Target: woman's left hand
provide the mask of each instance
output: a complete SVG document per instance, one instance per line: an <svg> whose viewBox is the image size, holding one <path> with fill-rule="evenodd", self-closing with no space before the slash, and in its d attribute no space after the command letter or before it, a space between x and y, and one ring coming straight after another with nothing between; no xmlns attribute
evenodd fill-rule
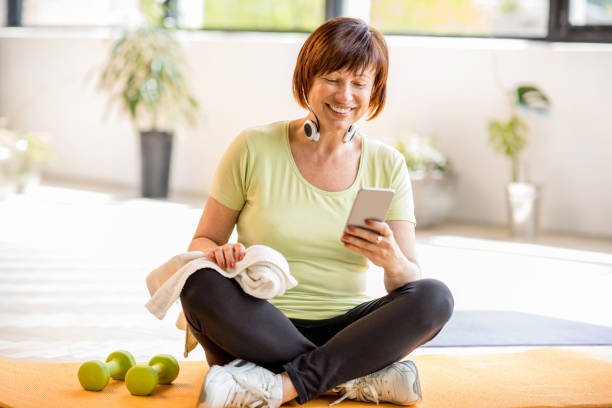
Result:
<svg viewBox="0 0 612 408"><path fill-rule="evenodd" d="M376 265L384 268L386 272L397 271L401 271L406 260L394 237L392 230L386 222L371 220L367 220L366 225L377 232L370 231L366 229L358 227L348 227L342 237L343 244L347 249L365 256Z"/></svg>

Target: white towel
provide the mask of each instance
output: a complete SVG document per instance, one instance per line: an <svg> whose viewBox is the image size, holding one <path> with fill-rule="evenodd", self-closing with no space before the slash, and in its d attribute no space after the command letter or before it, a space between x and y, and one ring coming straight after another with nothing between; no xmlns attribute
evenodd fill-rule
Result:
<svg viewBox="0 0 612 408"><path fill-rule="evenodd" d="M145 305L147 309L159 319L163 319L167 311L178 298L187 279L191 274L203 268L212 268L227 278L234 278L246 293L258 298L267 299L282 295L287 290L296 286L297 282L290 272L288 263L282 254L272 248L262 245L254 245L246 249L244 258L236 263L234 268L226 270L222 269L214 262L207 259L202 251L192 251L177 255L153 271L147 276L146 281L151 298ZM183 313L181 312L176 322L177 327L183 330L187 330L186 336L185 355L197 345L197 341L189 334Z"/></svg>

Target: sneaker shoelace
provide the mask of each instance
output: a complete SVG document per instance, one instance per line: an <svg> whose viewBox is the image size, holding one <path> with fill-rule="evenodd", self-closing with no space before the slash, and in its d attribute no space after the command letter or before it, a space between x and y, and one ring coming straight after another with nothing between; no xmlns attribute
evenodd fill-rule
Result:
<svg viewBox="0 0 612 408"><path fill-rule="evenodd" d="M350 398L365 402L374 402L378 405L381 398L384 402L384 390L387 390L387 383L384 378L370 377L355 383L340 387L339 388L344 389L344 395L336 401L332 402L329 406L335 405L341 402L346 398ZM380 393L376 390L380 390Z"/></svg>
<svg viewBox="0 0 612 408"><path fill-rule="evenodd" d="M271 394L269 389L270 385L266 384L263 390L259 389L233 373L231 374L236 383L243 388L242 392L236 392L231 394L231 398L225 405L229 407L246 407L251 408L270 407L271 398ZM259 397L259 399L254 399L253 396Z"/></svg>

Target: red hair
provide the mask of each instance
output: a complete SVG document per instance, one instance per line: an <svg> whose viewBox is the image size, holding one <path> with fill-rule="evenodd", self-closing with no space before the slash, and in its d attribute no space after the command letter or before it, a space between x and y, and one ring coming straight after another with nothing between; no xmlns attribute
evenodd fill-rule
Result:
<svg viewBox="0 0 612 408"><path fill-rule="evenodd" d="M345 69L360 74L372 67L375 75L369 106L369 116L366 120L371 120L380 114L384 107L386 99L386 84L388 73L388 49L382 34L359 19L342 17L330 19L310 34L299 52L293 77L293 95L300 106L308 110L307 96L316 77L336 71Z"/></svg>

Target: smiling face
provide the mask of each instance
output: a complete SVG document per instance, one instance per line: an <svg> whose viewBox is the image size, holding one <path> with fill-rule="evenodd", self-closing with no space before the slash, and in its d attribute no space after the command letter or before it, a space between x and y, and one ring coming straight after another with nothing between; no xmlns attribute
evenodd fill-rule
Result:
<svg viewBox="0 0 612 408"><path fill-rule="evenodd" d="M347 128L368 113L367 121L377 117L384 108L386 100L386 84L388 72L388 49L382 34L361 20L347 17L338 17L327 21L310 34L300 50L295 66L292 85L294 97L300 106L306 109L312 108L321 122L321 129L325 132L330 126Z"/></svg>
<svg viewBox="0 0 612 408"><path fill-rule="evenodd" d="M315 78L308 94L308 101L319 120L320 130L326 132L346 131L353 124L363 117L369 110L375 74L373 68L362 72L354 72L343 70L320 75Z"/></svg>

